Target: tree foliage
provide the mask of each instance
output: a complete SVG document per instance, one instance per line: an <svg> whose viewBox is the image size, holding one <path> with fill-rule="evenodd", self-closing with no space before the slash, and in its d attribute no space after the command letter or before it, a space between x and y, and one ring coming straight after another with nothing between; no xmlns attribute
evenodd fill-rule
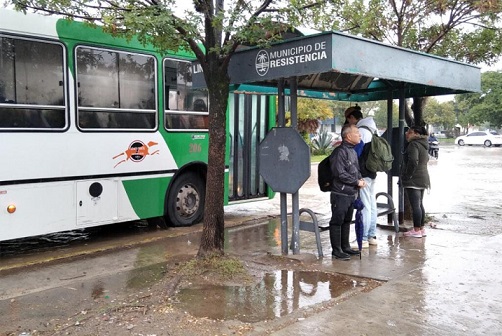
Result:
<svg viewBox="0 0 502 336"><path fill-rule="evenodd" d="M449 130L455 126L456 120L453 101L449 101L441 103L435 98L429 98L428 102L424 109L424 120L428 125L432 125L438 128Z"/></svg>
<svg viewBox="0 0 502 336"><path fill-rule="evenodd" d="M259 2L255 1L233 0L225 2L221 0L195 0L191 2L192 6L181 15L177 14L176 8L181 5L187 6L187 0L114 0L98 1L92 0L70 1L48 0L12 0L17 10L28 11L39 11L102 25L103 29L115 35L130 38L134 36L144 43L150 43L160 51L167 50L177 51L181 49L192 52L200 63L208 89L209 99L209 146L204 219L203 231L198 256L222 255L224 240L224 185L226 128L226 114L229 91L229 82L228 67L231 56L240 45L258 45L265 46L282 38L284 32L297 25L302 15L302 8L309 5L309 0L281 1L264 0Z"/></svg>
<svg viewBox="0 0 502 336"><path fill-rule="evenodd" d="M387 127L387 101L378 101L374 113L374 119L376 124L379 129L386 129ZM397 105L394 101L393 104L393 113L392 120L393 124L392 125L393 127L397 127L399 122L399 110Z"/></svg>
<svg viewBox="0 0 502 336"><path fill-rule="evenodd" d="M472 125L479 125L487 123L492 128L498 128L502 127L502 71L490 71L481 74L481 93L472 93L455 96L455 107L459 117L459 123L467 128Z"/></svg>
<svg viewBox="0 0 502 336"><path fill-rule="evenodd" d="M316 28L322 30L338 30L394 45L474 64L484 63L489 64L495 63L502 53L502 33L501 24L502 2L497 0L458 0L454 1L442 0L390 0L351 0L347 1L337 0L331 0L329 6L312 8L312 25ZM415 109L406 108L408 123L423 124L424 120L421 108L423 101L419 102L415 99Z"/></svg>
<svg viewBox="0 0 502 336"><path fill-rule="evenodd" d="M315 133L319 126L319 120L325 120L333 117L333 102L325 100L318 99L304 98L299 98L297 103L298 119L298 131L301 133Z"/></svg>

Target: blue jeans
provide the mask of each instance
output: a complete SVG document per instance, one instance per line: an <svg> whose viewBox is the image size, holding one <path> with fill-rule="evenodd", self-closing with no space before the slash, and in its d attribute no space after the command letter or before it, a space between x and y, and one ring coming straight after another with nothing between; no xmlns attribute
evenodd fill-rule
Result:
<svg viewBox="0 0 502 336"><path fill-rule="evenodd" d="M413 225L416 229L424 226L425 218L425 210L423 204L423 198L425 189L421 189L405 188L406 194L408 195L408 199L412 210Z"/></svg>
<svg viewBox="0 0 502 336"><path fill-rule="evenodd" d="M364 179L367 185L359 190L360 198L364 205L364 209L362 211L364 228L363 235L363 241L367 241L369 237L370 238L374 237L376 234L377 208L375 193L375 179L365 177Z"/></svg>

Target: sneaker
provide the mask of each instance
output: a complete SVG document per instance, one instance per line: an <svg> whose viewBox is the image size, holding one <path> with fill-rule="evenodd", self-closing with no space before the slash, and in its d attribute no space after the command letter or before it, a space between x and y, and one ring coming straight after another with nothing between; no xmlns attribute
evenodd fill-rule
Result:
<svg viewBox="0 0 502 336"><path fill-rule="evenodd" d="M422 238L423 237L421 231L410 230L404 233L405 238L406 237Z"/></svg>
<svg viewBox="0 0 502 336"><path fill-rule="evenodd" d="M377 242L378 241L374 238L369 238L368 241L369 245L378 245Z"/></svg>
<svg viewBox="0 0 502 336"><path fill-rule="evenodd" d="M421 229L421 231L422 237L426 237L427 236L425 228Z"/></svg>
<svg viewBox="0 0 502 336"><path fill-rule="evenodd" d="M369 242L367 241L362 241L362 248L369 248ZM351 242L351 248L357 250L359 249L357 242L353 242L352 244Z"/></svg>

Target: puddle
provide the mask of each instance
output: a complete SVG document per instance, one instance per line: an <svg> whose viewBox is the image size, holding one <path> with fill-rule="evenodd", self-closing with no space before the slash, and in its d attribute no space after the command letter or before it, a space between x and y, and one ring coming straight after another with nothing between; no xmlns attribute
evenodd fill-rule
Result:
<svg viewBox="0 0 502 336"><path fill-rule="evenodd" d="M358 286L365 286L365 281L361 282L348 278L347 276L322 272L280 270L272 273L266 273L263 279L258 284L250 286L200 286L181 290L177 296L181 308L194 316L225 320L233 319L248 323L270 320L290 314L299 309L328 301L352 290Z"/></svg>
<svg viewBox="0 0 502 336"><path fill-rule="evenodd" d="M165 273L165 266L163 262L158 264L154 264L144 267L140 268L136 268L130 272L129 277L127 281L127 288L134 288L141 289L146 288L161 280Z"/></svg>

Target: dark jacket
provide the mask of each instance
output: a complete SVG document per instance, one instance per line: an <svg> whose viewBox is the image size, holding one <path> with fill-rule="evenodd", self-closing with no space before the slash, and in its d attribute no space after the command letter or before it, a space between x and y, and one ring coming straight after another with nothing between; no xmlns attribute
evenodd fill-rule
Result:
<svg viewBox="0 0 502 336"><path fill-rule="evenodd" d="M340 194L350 196L356 196L358 189L358 180L362 178L359 170L358 159L353 145L352 145L343 140L342 144L335 148L330 157L330 164L333 175L333 181L331 191Z"/></svg>
<svg viewBox="0 0 502 336"><path fill-rule="evenodd" d="M428 148L429 148L426 135L410 140L403 155L403 163L401 171L401 182L404 188L408 187L424 189L430 188L430 180L427 167L428 159L429 161Z"/></svg>

